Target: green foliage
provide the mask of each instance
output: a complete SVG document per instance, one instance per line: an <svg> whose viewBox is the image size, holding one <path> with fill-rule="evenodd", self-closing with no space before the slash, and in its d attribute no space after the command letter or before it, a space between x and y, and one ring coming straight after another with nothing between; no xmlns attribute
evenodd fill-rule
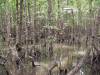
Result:
<svg viewBox="0 0 100 75"><path fill-rule="evenodd" d="M87 14L89 12L89 8L91 1L92 3L92 8L94 8L98 6L99 6L100 2L100 0L64 0L66 1L64 1L56 0L52 1L53 11L52 10L53 18L53 19L57 19L58 15L59 12L61 17L62 15L62 11L63 13L62 8L63 7L72 7L80 9L79 10L79 12L84 12L82 13L78 13L81 14ZM0 0L0 10L3 10L1 11L5 10L6 7L8 9L11 10L15 15L16 11L16 0ZM48 10L47 0L36 0L36 6L37 12L44 13L47 18L47 8ZM33 1L31 0L30 1L31 5L33 5ZM60 8L59 10L58 5L61 6L60 7ZM58 1L59 1L59 3L60 4L58 4ZM33 8L32 6L31 9ZM29 0L25 0L27 1Z"/></svg>

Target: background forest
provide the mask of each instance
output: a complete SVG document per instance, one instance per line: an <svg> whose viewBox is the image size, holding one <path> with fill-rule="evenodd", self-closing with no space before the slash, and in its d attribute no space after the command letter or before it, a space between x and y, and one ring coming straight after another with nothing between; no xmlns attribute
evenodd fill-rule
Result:
<svg viewBox="0 0 100 75"><path fill-rule="evenodd" d="M100 75L100 0L0 0L0 75Z"/></svg>

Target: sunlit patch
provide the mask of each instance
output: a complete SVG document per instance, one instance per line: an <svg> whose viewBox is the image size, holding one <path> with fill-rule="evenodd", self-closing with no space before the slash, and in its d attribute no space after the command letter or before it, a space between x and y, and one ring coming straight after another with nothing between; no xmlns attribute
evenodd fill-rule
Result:
<svg viewBox="0 0 100 75"><path fill-rule="evenodd" d="M78 11L78 9L74 8L69 8L65 7L64 9L63 7L63 11L69 13L69 14L73 12L73 13L77 13Z"/></svg>
<svg viewBox="0 0 100 75"><path fill-rule="evenodd" d="M76 55L81 55L81 56L85 55L86 52L84 51L80 51L73 53Z"/></svg>
<svg viewBox="0 0 100 75"><path fill-rule="evenodd" d="M13 0L8 0L10 2Z"/></svg>

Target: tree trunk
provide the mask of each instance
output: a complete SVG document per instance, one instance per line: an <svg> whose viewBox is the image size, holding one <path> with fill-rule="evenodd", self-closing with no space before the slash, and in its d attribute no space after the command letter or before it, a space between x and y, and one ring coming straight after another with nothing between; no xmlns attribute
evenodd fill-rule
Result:
<svg viewBox="0 0 100 75"><path fill-rule="evenodd" d="M16 43L18 43L19 39L18 29L19 21L19 2L20 1L16 0L16 23L17 21L16 30Z"/></svg>
<svg viewBox="0 0 100 75"><path fill-rule="evenodd" d="M51 25L52 15L52 0L47 0L48 2L48 25Z"/></svg>
<svg viewBox="0 0 100 75"><path fill-rule="evenodd" d="M22 34L22 30L23 18L23 0L20 0L20 17L19 30L19 43L21 43L22 37L21 38Z"/></svg>
<svg viewBox="0 0 100 75"><path fill-rule="evenodd" d="M22 26L23 22L22 24L23 12L23 0L20 0L20 2L17 0L16 1L16 17L17 21L16 32L16 43L21 43L21 39L22 31ZM19 7L20 7L20 8L19 9Z"/></svg>

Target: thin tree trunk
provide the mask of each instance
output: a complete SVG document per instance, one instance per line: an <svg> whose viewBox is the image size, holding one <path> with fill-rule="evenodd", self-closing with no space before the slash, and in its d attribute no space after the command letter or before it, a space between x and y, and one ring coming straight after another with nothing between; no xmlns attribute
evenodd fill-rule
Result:
<svg viewBox="0 0 100 75"><path fill-rule="evenodd" d="M17 22L16 29L16 43L18 43L19 39L18 27L19 25L19 2L20 1L16 0L16 24Z"/></svg>
<svg viewBox="0 0 100 75"><path fill-rule="evenodd" d="M20 17L19 30L19 43L21 43L22 37L21 38L22 34L22 30L23 18L23 0L20 0Z"/></svg>
<svg viewBox="0 0 100 75"><path fill-rule="evenodd" d="M34 12L34 32L36 29L36 0L34 0L34 8L33 6L34 10L33 8Z"/></svg>
<svg viewBox="0 0 100 75"><path fill-rule="evenodd" d="M6 7L6 11L7 9L5 16L6 14L6 20L5 18L6 22L6 26L7 34L6 40L7 39L6 43L9 48L10 43L11 33L11 22L10 21L11 15L8 9Z"/></svg>
<svg viewBox="0 0 100 75"><path fill-rule="evenodd" d="M52 15L52 0L47 0L48 2L48 21L49 25L51 25Z"/></svg>
<svg viewBox="0 0 100 75"><path fill-rule="evenodd" d="M23 0L20 0L20 3L19 0L16 0L16 18L17 22L16 31L16 43L21 43L21 39L22 31L22 26L23 22L22 24L23 12Z"/></svg>

